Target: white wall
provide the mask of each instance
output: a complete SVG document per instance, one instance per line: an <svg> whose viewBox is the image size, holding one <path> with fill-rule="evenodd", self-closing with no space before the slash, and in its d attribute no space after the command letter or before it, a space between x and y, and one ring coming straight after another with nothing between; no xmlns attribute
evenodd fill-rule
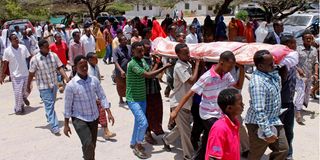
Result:
<svg viewBox="0 0 320 160"><path fill-rule="evenodd" d="M208 6L201 1L194 1L191 0L187 1L182 1L176 4L174 8L174 10L178 10L180 13L181 9L183 12L188 11L190 13L192 11L196 10L196 16L204 16L208 14L210 15L213 14L212 10L210 11L208 10ZM185 4L188 3L189 5L189 9L185 9ZM198 6L201 5L201 10L199 10Z"/></svg>
<svg viewBox="0 0 320 160"><path fill-rule="evenodd" d="M150 18L154 16L160 16L161 13L160 8L159 6L152 6L152 10L149 10L149 5L144 6L146 7L144 11L143 9L144 5L135 5L132 11L127 11L125 12L125 16L132 17L138 16L139 17L149 16Z"/></svg>

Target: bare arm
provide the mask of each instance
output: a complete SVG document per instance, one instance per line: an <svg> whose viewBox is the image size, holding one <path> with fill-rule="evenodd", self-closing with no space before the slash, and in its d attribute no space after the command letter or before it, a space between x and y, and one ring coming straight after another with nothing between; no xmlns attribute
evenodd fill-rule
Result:
<svg viewBox="0 0 320 160"><path fill-rule="evenodd" d="M197 81L199 69L200 60L198 59L197 58L194 70L192 76L186 81L190 84L193 84Z"/></svg>
<svg viewBox="0 0 320 160"><path fill-rule="evenodd" d="M163 71L167 68L173 65L169 63L166 64L166 65L159 69L152 71L148 72L144 72L143 75L143 77L147 78L151 78L155 77L155 76Z"/></svg>
<svg viewBox="0 0 320 160"><path fill-rule="evenodd" d="M240 70L238 82L233 86L238 89L242 89L243 87L244 80L245 76L244 67L243 65L236 65L238 66Z"/></svg>
<svg viewBox="0 0 320 160"><path fill-rule="evenodd" d="M66 81L67 84L69 81L69 79L64 70L63 67L59 67L58 69L60 73Z"/></svg>
<svg viewBox="0 0 320 160"><path fill-rule="evenodd" d="M191 90L189 90L186 94L180 101L177 107L172 111L170 115L170 119L174 120L181 109L184 105L194 94L195 93Z"/></svg>
<svg viewBox="0 0 320 160"><path fill-rule="evenodd" d="M29 72L29 74L27 84L27 92L30 93L31 91L31 85L33 78L35 75L35 73L33 72Z"/></svg>
<svg viewBox="0 0 320 160"><path fill-rule="evenodd" d="M7 69L8 65L8 61L2 61L2 66L1 67L2 71L1 72L2 74L0 76L0 84L2 84L3 83L6 76L6 74L4 73Z"/></svg>

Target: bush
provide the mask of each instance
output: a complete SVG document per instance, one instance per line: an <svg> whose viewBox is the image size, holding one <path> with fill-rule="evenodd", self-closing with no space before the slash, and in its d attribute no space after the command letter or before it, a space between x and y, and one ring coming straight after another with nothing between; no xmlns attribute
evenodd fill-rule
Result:
<svg viewBox="0 0 320 160"><path fill-rule="evenodd" d="M235 17L238 19L242 20L243 21L247 20L249 16L248 12L244 10L240 10L236 15Z"/></svg>

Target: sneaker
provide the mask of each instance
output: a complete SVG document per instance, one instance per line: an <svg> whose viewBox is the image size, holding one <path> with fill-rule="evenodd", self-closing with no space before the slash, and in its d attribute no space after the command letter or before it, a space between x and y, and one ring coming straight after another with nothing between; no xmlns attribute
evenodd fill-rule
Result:
<svg viewBox="0 0 320 160"><path fill-rule="evenodd" d="M29 100L27 98L23 98L23 100L25 104L25 105L29 106L30 104Z"/></svg>
<svg viewBox="0 0 320 160"><path fill-rule="evenodd" d="M147 154L143 151L138 149L137 144L136 147L134 147L133 151L136 156L141 159L147 159L148 158Z"/></svg>
<svg viewBox="0 0 320 160"><path fill-rule="evenodd" d="M163 147L165 151L170 152L171 150L170 145L168 145L165 141L163 136L161 139L163 143L164 147Z"/></svg>

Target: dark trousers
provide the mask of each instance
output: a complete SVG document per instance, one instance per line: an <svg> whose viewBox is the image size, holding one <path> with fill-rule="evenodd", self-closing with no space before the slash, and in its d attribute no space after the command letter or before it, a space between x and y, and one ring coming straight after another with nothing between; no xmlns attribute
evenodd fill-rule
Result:
<svg viewBox="0 0 320 160"><path fill-rule="evenodd" d="M254 124L246 124L246 126L248 130L249 137L250 149L248 157L248 160L256 160L261 159L267 148L268 146L272 151L272 152L269 159L272 160L284 160L287 158L288 150L288 145L287 140L285 136L285 132L283 126L275 126L277 130L278 134L277 136L278 138L274 143L270 144L268 143L264 140L259 138L257 133L259 128L258 125Z"/></svg>
<svg viewBox="0 0 320 160"><path fill-rule="evenodd" d="M198 142L200 141L200 137L203 131L204 131L204 127L202 123L202 120L199 114L199 104L193 103L192 108L191 106L191 111L193 118L193 124L191 134L191 142L195 151L198 150L199 147Z"/></svg>
<svg viewBox="0 0 320 160"><path fill-rule="evenodd" d="M77 118L72 117L72 122L77 133L81 141L82 145L83 156L84 160L94 160L95 158L95 150L97 137L98 123L98 119L92 122L86 122Z"/></svg>
<svg viewBox="0 0 320 160"><path fill-rule="evenodd" d="M293 155L292 143L294 135L293 131L294 125L295 112L294 109L294 104L293 102L291 103L284 103L282 104L282 108L287 108L287 109L281 116L280 114L280 118L284 126L285 133L289 147L288 156L288 157Z"/></svg>
<svg viewBox="0 0 320 160"><path fill-rule="evenodd" d="M199 149L198 150L195 155L194 160L204 160L205 158L206 149L208 137L210 130L213 125L218 119L216 118L209 118L211 119L203 120L202 119L202 123L204 128L204 133L201 140L201 145Z"/></svg>

